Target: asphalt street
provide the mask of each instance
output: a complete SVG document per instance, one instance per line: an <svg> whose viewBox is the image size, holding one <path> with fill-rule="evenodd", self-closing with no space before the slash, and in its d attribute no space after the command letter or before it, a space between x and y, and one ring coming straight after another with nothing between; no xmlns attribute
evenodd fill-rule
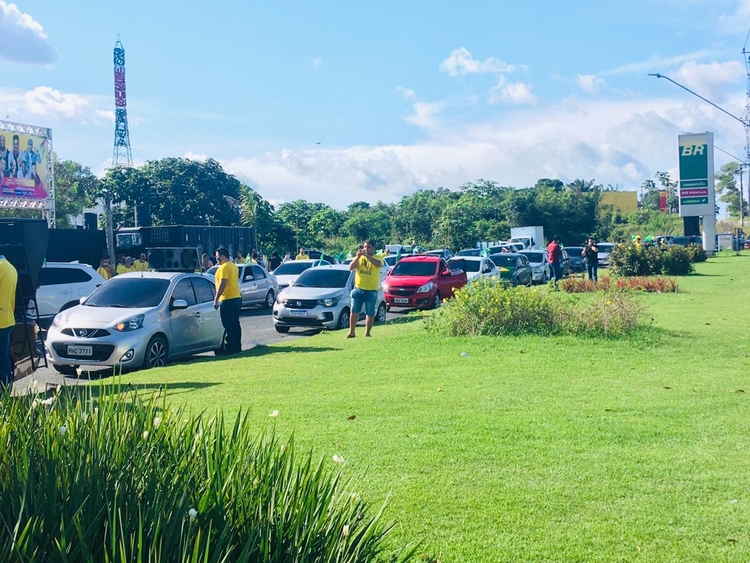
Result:
<svg viewBox="0 0 750 563"><path fill-rule="evenodd" d="M242 347L244 351L259 345L268 345L303 338L308 338L317 334L318 330L293 329L287 334L277 333L273 326L271 311L263 308L243 309L241 316L242 338ZM42 390L49 386L64 385L70 385L110 376L113 371L111 367L106 369L88 372L84 379L63 376L53 369L51 364L46 368L42 367L32 375L14 382L14 392L26 393L35 380L38 386ZM388 313L386 320L390 320L401 317L410 310L403 309ZM181 361L182 362L190 362L189 358ZM360 325L365 324L361 320Z"/></svg>

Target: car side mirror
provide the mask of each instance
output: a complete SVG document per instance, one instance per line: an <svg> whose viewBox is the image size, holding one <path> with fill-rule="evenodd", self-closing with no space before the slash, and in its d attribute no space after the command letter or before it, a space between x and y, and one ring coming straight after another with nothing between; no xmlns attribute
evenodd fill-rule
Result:
<svg viewBox="0 0 750 563"><path fill-rule="evenodd" d="M491 269L487 267L485 268L484 269L482 273L490 273L491 271Z"/></svg>
<svg viewBox="0 0 750 563"><path fill-rule="evenodd" d="M449 277L452 275L451 270L447 269L446 269L441 272L441 276L444 277Z"/></svg>
<svg viewBox="0 0 750 563"><path fill-rule="evenodd" d="M85 302L87 298L88 297L81 297L79 300L79 304L83 305Z"/></svg>
<svg viewBox="0 0 750 563"><path fill-rule="evenodd" d="M174 310L184 309L188 308L188 304L186 300L182 299L176 299L172 301L171 309Z"/></svg>

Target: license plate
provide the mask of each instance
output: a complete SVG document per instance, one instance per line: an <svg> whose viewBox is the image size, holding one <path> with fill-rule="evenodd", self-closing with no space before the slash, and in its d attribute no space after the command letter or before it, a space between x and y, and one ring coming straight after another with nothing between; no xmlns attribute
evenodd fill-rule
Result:
<svg viewBox="0 0 750 563"><path fill-rule="evenodd" d="M291 310L291 316L298 317L302 317L307 316L308 312L307 310Z"/></svg>
<svg viewBox="0 0 750 563"><path fill-rule="evenodd" d="M397 297L393 299L394 303L403 304L408 304L409 302L409 298Z"/></svg>
<svg viewBox="0 0 750 563"><path fill-rule="evenodd" d="M70 356L93 356L93 346L68 345L67 350L67 354Z"/></svg>

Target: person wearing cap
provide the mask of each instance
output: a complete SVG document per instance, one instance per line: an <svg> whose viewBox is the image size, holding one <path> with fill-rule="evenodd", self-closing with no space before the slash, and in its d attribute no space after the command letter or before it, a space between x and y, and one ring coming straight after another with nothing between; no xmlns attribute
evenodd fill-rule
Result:
<svg viewBox="0 0 750 563"><path fill-rule="evenodd" d="M138 271L142 272L148 270L148 261L146 253L141 253L138 260L135 261L133 265L134 271Z"/></svg>
<svg viewBox="0 0 750 563"><path fill-rule="evenodd" d="M129 256L124 259L124 264L119 264L117 267L117 275L128 273L135 271L134 266L134 258Z"/></svg>

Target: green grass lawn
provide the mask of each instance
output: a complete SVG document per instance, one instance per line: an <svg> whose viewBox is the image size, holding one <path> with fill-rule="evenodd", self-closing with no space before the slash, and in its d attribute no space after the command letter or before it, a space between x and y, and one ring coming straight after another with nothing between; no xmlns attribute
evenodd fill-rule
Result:
<svg viewBox="0 0 750 563"><path fill-rule="evenodd" d="M424 551L439 554L442 562L515 561L750 561L750 351L746 329L749 314L750 255L720 257L698 266L696 274L680 279L682 293L642 296L652 327L627 340L598 340L567 337L437 338L427 333L419 317L373 329L372 339L345 340L342 333L328 333L278 346L260 347L232 359L205 359L125 376L122 381L152 387L167 386L171 399L198 411L248 411L260 431L272 426L282 438L293 433L297 447L324 458L344 457L343 472L359 480L361 497L380 503L390 494L387 515L398 523L393 536L398 543L424 538Z"/></svg>

